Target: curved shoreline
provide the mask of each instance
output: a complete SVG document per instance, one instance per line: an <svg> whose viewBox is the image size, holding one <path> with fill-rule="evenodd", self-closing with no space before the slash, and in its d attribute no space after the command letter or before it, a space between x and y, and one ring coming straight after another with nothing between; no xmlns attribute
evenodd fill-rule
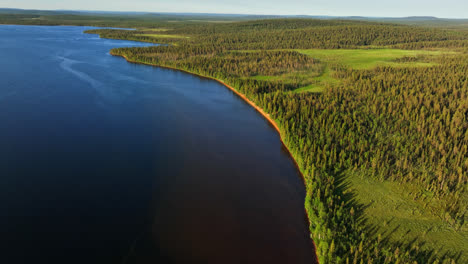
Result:
<svg viewBox="0 0 468 264"><path fill-rule="evenodd" d="M167 66L163 66L149 63L133 61L124 55L113 54L112 52L109 53L113 56L123 57L127 62L132 63L150 66L179 71L196 76L216 81L226 87L237 95L250 105L268 121L274 128L277 132L279 136L281 142L287 151L299 173L306 189L307 189L305 178L297 162L288 147L283 140L281 131L279 127L273 118L261 108L243 94L238 91L233 87L227 84L223 81L215 78L195 73L185 70ZM312 243L314 252L315 258L316 263L320 263L319 262L317 254L317 249L316 245L314 241L310 236L310 230L308 230L309 237ZM310 226L310 220L307 212L304 207L305 217L308 224L308 229Z"/></svg>

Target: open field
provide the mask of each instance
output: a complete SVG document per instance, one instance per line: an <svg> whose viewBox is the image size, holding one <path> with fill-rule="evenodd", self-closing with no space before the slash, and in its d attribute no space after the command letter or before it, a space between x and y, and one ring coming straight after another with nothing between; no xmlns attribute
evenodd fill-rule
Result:
<svg viewBox="0 0 468 264"><path fill-rule="evenodd" d="M451 253L455 255L460 254L457 263L468 263L468 229L458 230L443 220L444 216L440 207L435 203L430 203L430 197L425 201L415 199L415 195L425 191L420 187L414 186L408 183L398 183L378 180L363 176L366 173L349 173L346 178L345 183L350 186L348 191L352 193L357 203L362 204L367 225L373 229L372 232L376 237L380 235L382 239L387 239L394 243L401 243L412 246L420 243L423 250L437 250L439 254Z"/></svg>
<svg viewBox="0 0 468 264"><path fill-rule="evenodd" d="M435 56L451 52L445 51L408 50L392 49L336 49L332 50L324 49L311 49L309 50L297 50L301 53L330 63L336 63L355 69L368 69L377 66L411 67L428 66L434 65L432 63L424 62L416 62L400 63L394 61L397 59L405 57L430 56Z"/></svg>
<svg viewBox="0 0 468 264"><path fill-rule="evenodd" d="M139 31L150 32L165 32L169 30L170 29L162 28L138 28Z"/></svg>
<svg viewBox="0 0 468 264"><path fill-rule="evenodd" d="M446 51L412 50L388 49L311 49L307 50L299 50L297 51L317 59L321 62L327 65L321 75L313 79L314 83L304 87L294 90L297 92L322 92L325 86L339 84L339 79L333 77L333 70L330 69L330 65L338 65L357 70L370 69L379 66L404 67L429 67L437 64L428 60L445 54L454 54L455 52L444 50ZM413 57L414 61L406 62L399 62L398 59Z"/></svg>
<svg viewBox="0 0 468 264"><path fill-rule="evenodd" d="M339 84L340 80L336 78L334 78L330 75L331 73L329 66L325 66L324 70L321 73L321 74L313 79L313 83L303 87L295 89L294 92L314 92L316 93L323 92L325 86L330 85L334 85Z"/></svg>
<svg viewBox="0 0 468 264"><path fill-rule="evenodd" d="M326 86L335 85L341 82L338 78L334 77L334 72L330 66L343 66L347 68L358 70L371 69L378 66L405 67L429 67L437 64L430 60L442 55L455 54L456 52L445 50L434 51L428 50L412 50L390 49L310 49L306 50L295 50L299 52L318 60L324 66L319 74L315 72L310 73L304 72L300 74L307 85L293 90L296 92L322 92ZM281 80L286 81L293 77L297 77L297 74L286 74L278 76L255 76L250 78L258 80ZM397 61L403 58L408 58L412 61L405 62ZM247 51L251 53L256 51Z"/></svg>
<svg viewBox="0 0 468 264"><path fill-rule="evenodd" d="M328 85L332 85L337 84L340 82L339 80L330 76L330 70L325 61L321 63L323 65L319 71L313 71L297 73L292 73L275 76L266 76L260 75L249 77L251 79L265 81L280 81L287 82L292 79L296 80L300 79L304 86L294 89L294 92L311 92L318 93L323 92L324 87Z"/></svg>
<svg viewBox="0 0 468 264"><path fill-rule="evenodd" d="M249 78L259 80L278 81L280 80L287 81L293 78L301 78L306 85L295 89L294 92L322 92L326 86L340 84L340 79L334 76L335 72L331 67L338 66L356 70L362 70L371 69L378 66L385 66L402 68L409 67L430 67L438 64L433 60L440 56L457 54L457 52L449 50L407 50L383 48L374 48L370 49L320 49L292 50L316 59L323 65L322 69L318 74L316 71L310 72L291 73L275 76L264 76L260 75ZM258 51L253 51L245 50L241 52L253 53Z"/></svg>
<svg viewBox="0 0 468 264"><path fill-rule="evenodd" d="M177 35L173 35L159 34L136 34L136 36L143 36L157 38L190 38L186 36Z"/></svg>

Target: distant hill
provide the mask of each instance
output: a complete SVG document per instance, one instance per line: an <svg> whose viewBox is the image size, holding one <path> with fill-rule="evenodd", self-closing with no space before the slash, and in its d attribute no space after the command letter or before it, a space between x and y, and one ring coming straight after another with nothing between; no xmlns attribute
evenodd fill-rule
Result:
<svg viewBox="0 0 468 264"><path fill-rule="evenodd" d="M49 15L58 14L58 13L54 11L38 10L26 10L22 9L6 8L0 8L0 14L18 14L37 15Z"/></svg>
<svg viewBox="0 0 468 264"><path fill-rule="evenodd" d="M172 19L197 20L230 21L239 21L280 18L306 18L328 20L338 19L343 20L355 20L379 22L383 22L398 23L414 25L441 26L468 26L468 19L457 19L439 18L432 16L387 17L376 17L354 16L330 16L324 15L320 16L308 15L266 15L232 14L198 13L180 13L158 12L119 11L99 11L77 10L30 10L10 8L0 8L0 15L31 15L40 16L63 15L72 15L91 16L110 17L121 16L121 17L144 18Z"/></svg>

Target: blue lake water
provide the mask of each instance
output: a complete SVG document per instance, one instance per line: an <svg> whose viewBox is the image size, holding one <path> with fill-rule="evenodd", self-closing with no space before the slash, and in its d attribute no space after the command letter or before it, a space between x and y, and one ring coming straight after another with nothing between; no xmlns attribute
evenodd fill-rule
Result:
<svg viewBox="0 0 468 264"><path fill-rule="evenodd" d="M124 59L109 55L110 48L149 45L135 42L101 39L96 35L83 34L85 27L0 26L0 263L10 264L23 263L300 263L312 263L313 253L304 211L304 186L296 168L282 145L276 132L255 110L230 91L216 82L176 71L128 63Z"/></svg>

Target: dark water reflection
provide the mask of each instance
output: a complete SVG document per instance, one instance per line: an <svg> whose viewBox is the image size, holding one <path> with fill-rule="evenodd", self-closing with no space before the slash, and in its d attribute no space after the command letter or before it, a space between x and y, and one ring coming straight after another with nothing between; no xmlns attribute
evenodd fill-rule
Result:
<svg viewBox="0 0 468 264"><path fill-rule="evenodd" d="M84 27L48 27L0 26L0 263L24 263L311 263L313 255L303 208L304 188L292 161L284 150L277 134L259 114L230 91L214 81L202 79L176 71L132 64L108 54L109 48L144 45L139 43L100 39L96 36L83 34Z"/></svg>

